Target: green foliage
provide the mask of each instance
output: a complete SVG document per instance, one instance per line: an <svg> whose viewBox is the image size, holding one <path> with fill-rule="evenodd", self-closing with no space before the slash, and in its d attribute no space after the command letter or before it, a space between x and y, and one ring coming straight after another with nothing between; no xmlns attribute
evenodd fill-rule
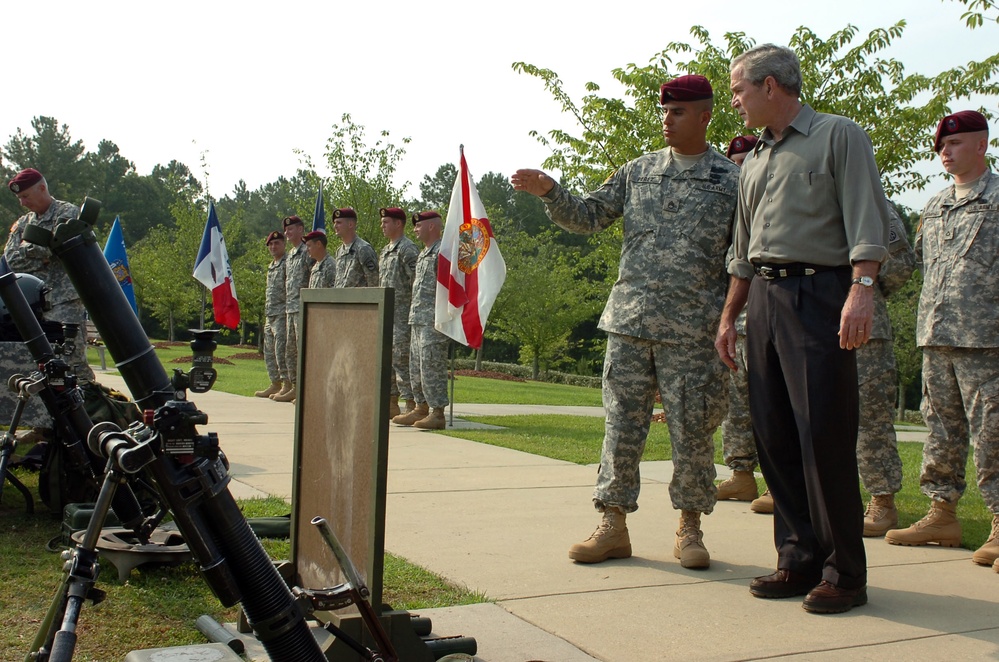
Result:
<svg viewBox="0 0 999 662"><path fill-rule="evenodd" d="M601 376L568 373L553 371L541 371L536 380L532 378L532 367L518 364L483 361L459 358L454 360L455 370L476 370L499 373L526 380L530 379L534 381L571 386L580 386L592 389L601 389ZM599 404L599 399L595 402Z"/></svg>
<svg viewBox="0 0 999 662"><path fill-rule="evenodd" d="M457 167L452 163L447 163L440 166L433 176L425 175L419 186L422 200L417 202L413 211L421 211L431 209L436 210L445 218L449 206L454 184L457 178Z"/></svg>
<svg viewBox="0 0 999 662"><path fill-rule="evenodd" d="M899 383L899 394L898 411L903 412L909 405L909 399L913 386L919 386L921 377L922 353L916 344L916 314L922 283L922 273L917 270L903 288L893 294L887 301L887 307L892 326L894 339L893 346Z"/></svg>
<svg viewBox="0 0 999 662"><path fill-rule="evenodd" d="M983 26L985 22L995 23L999 21L999 16L995 15L999 12L999 6L991 0L956 0L968 7L968 11L962 14L962 18L969 29L975 29ZM994 12L990 17L985 13L989 11Z"/></svg>
<svg viewBox="0 0 999 662"><path fill-rule="evenodd" d="M343 114L340 125L334 125L332 135L327 142L325 156L332 177L323 181L326 198L334 203L327 210L351 206L358 214L357 234L378 249L386 242L380 230L380 216L377 211L382 207L401 205L408 182L397 186L394 182L395 173L405 154L405 146L410 142L410 138L403 138L401 148L388 141L390 135L388 131L381 131L377 140L370 146L366 143L364 127L354 122L349 114Z"/></svg>
<svg viewBox="0 0 999 662"><path fill-rule="evenodd" d="M197 318L200 307L202 285L191 276L207 217L205 206L199 201L189 198L178 200L171 208L174 221L173 227L158 226L134 247L130 259L137 299L149 313L168 328L169 340L174 340L177 324L185 325Z"/></svg>
<svg viewBox="0 0 999 662"><path fill-rule="evenodd" d="M900 191L925 188L928 178L914 166L935 156L928 148L938 119L949 111L951 101L972 96L995 97L999 91L995 77L999 71L999 53L931 76L905 72L904 64L884 54L904 33L906 22L901 21L889 27L876 29L861 38L856 27L849 25L824 39L807 27L799 27L787 42L801 59L804 84L801 98L819 111L844 115L857 121L870 134L887 193L891 196ZM611 73L626 88L625 99L598 96L598 85L589 82L583 101L577 103L569 95L555 72L522 62L513 63L513 69L540 78L549 94L577 122L578 135L561 128L532 134L553 152L543 165L560 171L568 187L589 191L616 168L634 157L662 146L658 116L658 90L661 83L680 74L695 73L708 77L716 92L716 102L707 140L722 151L733 137L748 132L727 102L730 60L756 43L742 32L726 33L724 47L714 46L706 29L696 25L690 30L697 44L671 43L642 68L632 64ZM966 0L974 3L994 8L989 0ZM900 141L899 136L914 138Z"/></svg>
<svg viewBox="0 0 999 662"><path fill-rule="evenodd" d="M532 378L536 379L542 367L547 368L565 356L571 331L578 323L599 313L601 300L599 289L581 277L579 252L555 244L549 231L532 237L523 232L505 235L503 244L506 249L507 278L491 316L493 332L498 338L513 342L521 347L521 361L532 364ZM543 288L544 296L538 296L539 287Z"/></svg>

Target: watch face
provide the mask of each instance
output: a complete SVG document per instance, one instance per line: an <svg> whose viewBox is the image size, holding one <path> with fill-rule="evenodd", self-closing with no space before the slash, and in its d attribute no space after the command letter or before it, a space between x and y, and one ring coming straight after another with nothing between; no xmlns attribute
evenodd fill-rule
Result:
<svg viewBox="0 0 999 662"><path fill-rule="evenodd" d="M873 278L866 276L864 276L860 278L860 283L865 286L869 287L873 286L874 280L873 282Z"/></svg>

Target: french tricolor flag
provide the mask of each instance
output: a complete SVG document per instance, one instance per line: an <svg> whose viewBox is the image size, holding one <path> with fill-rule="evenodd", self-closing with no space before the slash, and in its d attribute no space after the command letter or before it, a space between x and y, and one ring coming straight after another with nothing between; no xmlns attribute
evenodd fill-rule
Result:
<svg viewBox="0 0 999 662"><path fill-rule="evenodd" d="M228 256L219 222L214 207L214 203L210 203L209 214L197 258L193 276L212 292L214 315L216 322L231 329L236 329L240 322L240 311Z"/></svg>

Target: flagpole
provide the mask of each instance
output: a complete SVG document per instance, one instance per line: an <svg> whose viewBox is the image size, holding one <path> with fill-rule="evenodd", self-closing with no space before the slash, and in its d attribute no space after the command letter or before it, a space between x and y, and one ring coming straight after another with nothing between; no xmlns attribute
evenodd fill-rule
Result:
<svg viewBox="0 0 999 662"><path fill-rule="evenodd" d="M448 350L450 361L450 372L449 376L450 384L450 390L449 425L453 429L454 411L455 370L455 344L452 338L449 342Z"/></svg>
<svg viewBox="0 0 999 662"><path fill-rule="evenodd" d="M453 429L454 409L455 373L455 343L452 338L449 343L449 348L450 364L451 368L450 373L450 391L449 424ZM459 145L460 158L463 158L464 144Z"/></svg>

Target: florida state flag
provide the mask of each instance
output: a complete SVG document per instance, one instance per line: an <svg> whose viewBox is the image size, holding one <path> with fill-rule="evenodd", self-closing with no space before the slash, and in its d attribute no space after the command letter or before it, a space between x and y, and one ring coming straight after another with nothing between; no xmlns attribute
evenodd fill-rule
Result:
<svg viewBox="0 0 999 662"><path fill-rule="evenodd" d="M481 347L484 330L488 316L505 279L506 266L466 163L462 146L458 176L454 186L441 242L438 260L435 328L442 333L467 346L477 349Z"/></svg>

